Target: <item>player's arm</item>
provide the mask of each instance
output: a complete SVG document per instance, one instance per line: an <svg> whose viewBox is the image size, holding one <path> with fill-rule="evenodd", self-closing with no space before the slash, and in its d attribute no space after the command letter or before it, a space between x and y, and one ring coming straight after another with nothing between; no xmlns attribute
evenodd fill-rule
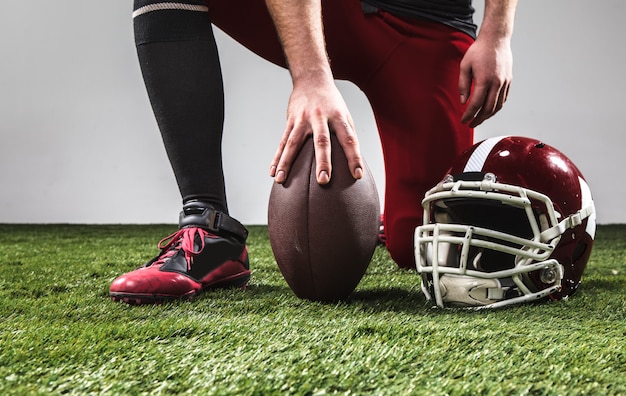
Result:
<svg viewBox="0 0 626 396"><path fill-rule="evenodd" d="M470 126L474 127L480 124L500 110L507 98L512 78L512 63L511 40L513 29L515 11L517 4L517 0L485 0L485 8L483 20L478 36L474 44L469 48L462 61L459 82L459 89L462 103L468 103L466 110L462 117L462 123L470 122ZM472 81L474 86L470 95Z"/></svg>
<svg viewBox="0 0 626 396"><path fill-rule="evenodd" d="M276 26L288 64L293 83L293 90L288 103L286 128L270 168L270 173L279 184L284 182L299 150L307 137L313 134L316 156L317 180L321 185L329 182L332 169L330 150L330 130L335 133L345 152L352 175L356 178L361 178L363 165L353 121L343 98L335 84L326 51L322 24L320 0L265 0ZM346 164L334 164L339 167Z"/></svg>

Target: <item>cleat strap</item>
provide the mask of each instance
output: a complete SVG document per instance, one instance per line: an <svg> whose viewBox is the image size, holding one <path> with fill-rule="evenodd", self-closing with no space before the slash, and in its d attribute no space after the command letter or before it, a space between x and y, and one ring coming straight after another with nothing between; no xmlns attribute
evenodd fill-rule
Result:
<svg viewBox="0 0 626 396"><path fill-rule="evenodd" d="M222 212L209 207L199 205L195 203L185 205L179 219L179 228L191 226L195 226L203 228L212 233L223 236L223 232L227 232L240 238L244 243L248 235L248 230L237 220Z"/></svg>
<svg viewBox="0 0 626 396"><path fill-rule="evenodd" d="M246 240L248 235L248 231L240 222L226 214L225 213L213 210L210 210L208 218L207 226L209 231L213 232L218 233L223 230L229 232L238 236L244 240Z"/></svg>

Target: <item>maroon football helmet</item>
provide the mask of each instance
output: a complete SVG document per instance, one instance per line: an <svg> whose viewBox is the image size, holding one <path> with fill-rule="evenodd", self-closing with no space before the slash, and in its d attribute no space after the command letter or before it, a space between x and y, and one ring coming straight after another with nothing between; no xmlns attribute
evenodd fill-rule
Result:
<svg viewBox="0 0 626 396"><path fill-rule="evenodd" d="M422 203L424 210L424 224L416 229L415 240L417 271L422 275L422 290L428 299L434 299L438 306L495 307L550 298L556 300L567 298L577 289L591 252L595 233L595 210L589 187L578 168L560 151L537 140L525 137L494 137L478 143L460 155L444 180L427 193Z"/></svg>

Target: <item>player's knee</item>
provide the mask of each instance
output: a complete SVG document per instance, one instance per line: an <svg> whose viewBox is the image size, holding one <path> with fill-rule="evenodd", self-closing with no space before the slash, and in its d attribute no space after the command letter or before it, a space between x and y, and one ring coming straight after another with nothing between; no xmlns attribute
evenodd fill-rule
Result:
<svg viewBox="0 0 626 396"><path fill-rule="evenodd" d="M397 265L401 268L411 269L415 268L414 245L414 236L415 228L419 223L418 219L411 219L407 218L399 219L387 218L385 223L386 241L387 249L391 257Z"/></svg>
<svg viewBox="0 0 626 396"><path fill-rule="evenodd" d="M404 241L397 239L387 239L387 249L391 257L398 266L398 267L406 269L415 269L415 261L413 245L411 237L411 242Z"/></svg>

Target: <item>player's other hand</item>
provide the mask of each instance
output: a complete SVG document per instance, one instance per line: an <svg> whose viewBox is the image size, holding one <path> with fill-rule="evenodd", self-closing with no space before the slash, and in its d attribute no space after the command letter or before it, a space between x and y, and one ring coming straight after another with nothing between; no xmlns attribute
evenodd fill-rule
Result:
<svg viewBox="0 0 626 396"><path fill-rule="evenodd" d="M287 180L291 167L305 140L311 135L313 135L316 160L316 179L319 184L326 184L330 181L332 173L330 133L335 133L346 155L351 173L355 179L360 179L363 174L363 165L357 136L355 130L353 121L346 104L332 77L324 77L295 81L287 110L287 124L277 150L270 167L270 175L275 178L276 182L282 184ZM346 164L333 164L337 166L346 166Z"/></svg>
<svg viewBox="0 0 626 396"><path fill-rule="evenodd" d="M468 50L462 60L459 82L459 87L461 102L468 105L462 117L462 123L469 123L472 128L477 126L498 112L506 101L512 79L512 54L509 40L497 40L485 39L479 36L475 42Z"/></svg>

